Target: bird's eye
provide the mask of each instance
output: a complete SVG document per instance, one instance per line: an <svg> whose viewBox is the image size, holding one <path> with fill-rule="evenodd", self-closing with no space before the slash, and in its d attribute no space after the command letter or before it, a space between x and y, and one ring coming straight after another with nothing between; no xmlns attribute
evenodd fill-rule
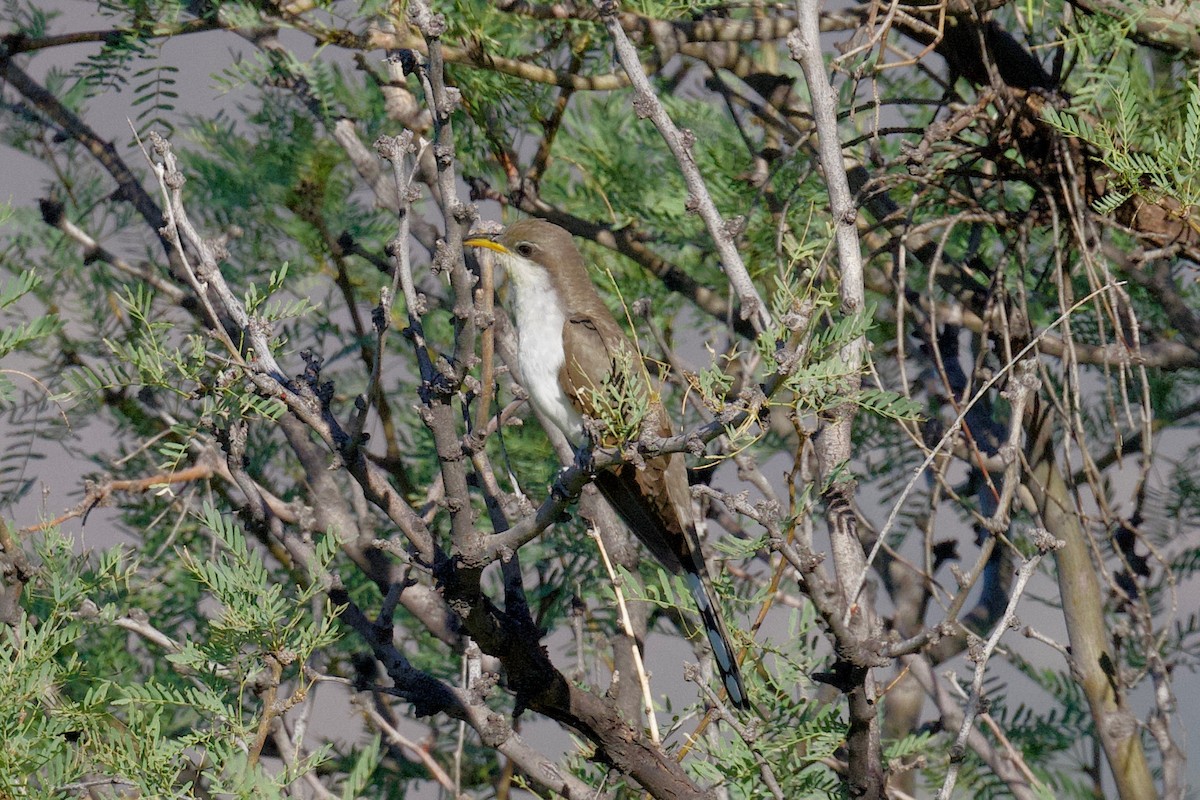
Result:
<svg viewBox="0 0 1200 800"><path fill-rule="evenodd" d="M534 251L533 245L527 242L522 242L516 246L516 252L520 255L526 257L531 256Z"/></svg>

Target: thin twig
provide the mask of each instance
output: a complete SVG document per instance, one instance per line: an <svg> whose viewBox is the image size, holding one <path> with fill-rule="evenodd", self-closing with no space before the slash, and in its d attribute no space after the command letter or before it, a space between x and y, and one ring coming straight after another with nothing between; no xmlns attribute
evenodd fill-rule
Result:
<svg viewBox="0 0 1200 800"><path fill-rule="evenodd" d="M622 630L631 642L632 655L642 692L644 708L646 714L652 742L660 744L661 740L654 711L653 697L634 628L630 619L620 580L604 546L600 532L592 527L588 534L594 539L613 588L620 615Z"/></svg>
<svg viewBox="0 0 1200 800"><path fill-rule="evenodd" d="M621 25L618 3L613 0L595 0L595 4L613 41L617 57L635 89L634 109L638 116L650 118L666 142L681 170L689 194L688 206L700 215L713 239L724 271L740 303L743 317L751 320L758 332L766 331L771 324L770 311L759 295L733 241L736 226L722 218L708 190L693 153L695 138L691 131L680 130L674 123L654 91L634 47Z"/></svg>
<svg viewBox="0 0 1200 800"><path fill-rule="evenodd" d="M1094 295L1107 291L1111 287L1101 286L1074 304L1053 321L1043 332L1029 342L977 389L938 442L929 452L920 466L915 470L896 500L867 559L863 570L854 585L856 596L865 584L868 570L881 548L910 493L916 486L922 475L940 453L959 432L968 412L1003 378L1030 353L1037 349L1040 339L1060 324L1083 305L1090 301Z"/></svg>
<svg viewBox="0 0 1200 800"><path fill-rule="evenodd" d="M1061 547L1063 543L1053 539L1046 531L1038 530L1032 536L1039 551L1025 561L1019 569L1004 615L997 623L984 646L970 656L975 662L971 692L965 707L962 721L951 752L962 752L966 745L968 735L973 728L975 716L985 711L982 705L984 681L987 663L1003 635L1016 621L1016 607L1030 578L1034 573L1041 559L1046 553ZM949 800L961 766L961 759L952 758L942 786L937 796L938 800Z"/></svg>

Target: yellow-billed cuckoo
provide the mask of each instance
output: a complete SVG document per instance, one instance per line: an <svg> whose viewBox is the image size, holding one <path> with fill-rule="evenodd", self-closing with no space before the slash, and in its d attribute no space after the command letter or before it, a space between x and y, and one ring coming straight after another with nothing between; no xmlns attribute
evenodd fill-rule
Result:
<svg viewBox="0 0 1200 800"><path fill-rule="evenodd" d="M561 430L575 447L585 443L584 416L595 417L594 400L606 383L623 381L645 397L650 408L644 423L661 436L673 433L665 409L652 391L638 352L602 301L589 276L582 257L566 230L540 219L524 219L513 224L495 238L471 238L464 244L495 251L509 278L511 303L519 342L518 358L522 381L535 408ZM594 482L601 493L661 564L673 573L685 575L695 599L720 674L731 701L739 708L750 707L735 655L714 595L699 543L683 458L679 453L646 459L642 468L628 463L598 474Z"/></svg>

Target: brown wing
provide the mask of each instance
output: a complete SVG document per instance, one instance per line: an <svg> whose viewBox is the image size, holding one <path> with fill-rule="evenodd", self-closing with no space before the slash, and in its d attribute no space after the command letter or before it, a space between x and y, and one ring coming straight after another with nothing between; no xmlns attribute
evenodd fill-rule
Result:
<svg viewBox="0 0 1200 800"><path fill-rule="evenodd" d="M596 476L597 487L631 529L661 563L672 572L689 571L703 567L691 518L691 503L682 456L672 455L647 459L643 467L625 464ZM560 373L560 384L585 415L594 415L589 398L607 380L618 378L641 381L643 390L650 391L635 348L613 320L576 314L564 323L564 350L570 354ZM650 415L646 422L664 437L671 434L670 422L660 404L652 400ZM618 366L623 358L630 367L618 374Z"/></svg>
<svg viewBox="0 0 1200 800"><path fill-rule="evenodd" d="M733 703L741 709L750 707L731 640L716 602L694 524L684 461L679 453L647 459L641 468L628 463L596 475L595 486L657 560L673 574L686 574L724 685ZM614 320L575 314L563 324L564 351L572 354L560 371L560 385L585 416L593 413L588 395L616 376L621 358L627 358L631 368L624 371L625 380L641 380L643 390L650 391L636 351ZM653 398L647 425L653 426L659 435L668 436L673 432L668 417L660 403Z"/></svg>
<svg viewBox="0 0 1200 800"><path fill-rule="evenodd" d="M614 320L576 313L566 320L563 327L564 352L570 354L560 371L560 386L585 415L596 417L590 397L616 374L618 364L623 360L637 359L636 350Z"/></svg>

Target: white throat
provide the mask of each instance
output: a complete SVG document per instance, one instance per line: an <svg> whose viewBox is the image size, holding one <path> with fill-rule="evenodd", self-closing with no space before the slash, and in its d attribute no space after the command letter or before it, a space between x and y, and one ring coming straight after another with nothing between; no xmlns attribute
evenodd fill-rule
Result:
<svg viewBox="0 0 1200 800"><path fill-rule="evenodd" d="M559 373L565 362L563 346L563 327L566 320L565 312L546 270L535 262L517 255L506 255L499 258L507 271L512 293L511 304L517 330L519 366L523 384L535 409L562 431L573 445L581 444L583 436L582 419L559 384Z"/></svg>

